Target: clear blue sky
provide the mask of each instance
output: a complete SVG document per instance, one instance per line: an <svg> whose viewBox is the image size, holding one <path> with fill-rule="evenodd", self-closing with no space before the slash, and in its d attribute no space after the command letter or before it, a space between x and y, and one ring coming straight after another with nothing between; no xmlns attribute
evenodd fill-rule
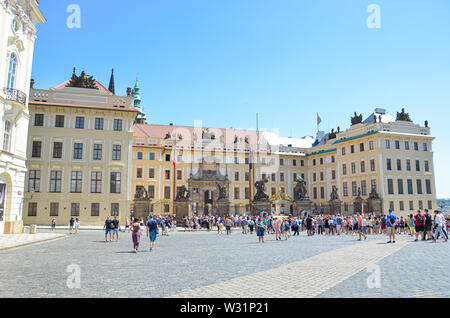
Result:
<svg viewBox="0 0 450 318"><path fill-rule="evenodd" d="M450 165L446 161L450 156L449 128L450 108L450 1L446 0L214 0L144 0L130 1L108 0L40 0L40 6L49 22L39 26L35 50L33 73L37 88L48 89L68 79L75 65L78 71L85 70L107 87L111 69L115 69L116 93L124 95L127 87L134 85L135 75L139 72L143 103L150 122L157 124L193 125L196 119L211 127L256 128L255 113L259 112L260 128L280 128L280 135L298 137L316 134L316 111L322 116L321 129L326 130L340 126L343 130L349 126L351 114L355 111L367 116L377 107L386 108L392 115L405 106L414 122L422 124L427 119L436 138L434 145L438 197L450 197ZM66 25L68 5L73 3L81 6L81 29L69 29ZM381 29L369 29L366 24L368 6L373 3L381 7Z"/></svg>

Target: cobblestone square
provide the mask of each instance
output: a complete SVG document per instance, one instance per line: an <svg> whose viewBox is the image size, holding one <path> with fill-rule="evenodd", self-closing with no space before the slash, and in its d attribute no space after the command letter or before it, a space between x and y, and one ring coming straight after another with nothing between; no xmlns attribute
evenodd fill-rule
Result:
<svg viewBox="0 0 450 318"><path fill-rule="evenodd" d="M0 251L0 266L4 269L0 274L0 297L185 297L189 298L240 297L441 297L450 297L450 280L448 274L449 245L445 243L412 242L408 236L401 236L396 244L385 244L385 236L370 236L367 241L358 242L356 236L315 236L309 238L303 233L286 241L276 241L273 235L266 236L265 244L259 244L255 235L243 235L236 229L231 236L217 235L215 231L187 233L183 232L170 232L168 236L158 237L156 249L150 253L148 238L143 234L138 254L132 253L131 233L121 233L119 242L105 242L102 231L83 231L58 240L4 251ZM369 288L367 282L371 273L367 273L368 266L379 265L381 288ZM80 270L80 288L69 288L73 282L74 266Z"/></svg>

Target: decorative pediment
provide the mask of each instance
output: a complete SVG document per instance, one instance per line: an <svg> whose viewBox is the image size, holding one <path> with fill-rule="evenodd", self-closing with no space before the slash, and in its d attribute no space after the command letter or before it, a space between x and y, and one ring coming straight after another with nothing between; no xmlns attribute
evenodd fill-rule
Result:
<svg viewBox="0 0 450 318"><path fill-rule="evenodd" d="M9 46L14 45L16 46L19 52L21 52L25 50L25 47L23 41L21 40L16 36L11 36L9 37L8 38L8 44Z"/></svg>
<svg viewBox="0 0 450 318"><path fill-rule="evenodd" d="M85 71L80 72L82 73L78 77L75 73L75 69L71 78L71 79L66 86L67 87L85 88L98 90L97 86L96 85L96 80L91 76L86 75Z"/></svg>

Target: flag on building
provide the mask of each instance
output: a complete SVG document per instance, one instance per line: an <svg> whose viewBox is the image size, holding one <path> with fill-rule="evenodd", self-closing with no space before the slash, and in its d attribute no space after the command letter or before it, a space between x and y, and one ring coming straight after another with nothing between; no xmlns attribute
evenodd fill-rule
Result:
<svg viewBox="0 0 450 318"><path fill-rule="evenodd" d="M318 113L317 114L317 125L319 125L322 121L322 120Z"/></svg>

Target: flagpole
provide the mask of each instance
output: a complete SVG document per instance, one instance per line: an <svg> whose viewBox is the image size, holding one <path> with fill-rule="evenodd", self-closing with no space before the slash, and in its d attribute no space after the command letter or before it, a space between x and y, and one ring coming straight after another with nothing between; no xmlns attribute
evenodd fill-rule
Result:
<svg viewBox="0 0 450 318"><path fill-rule="evenodd" d="M176 144L174 144L174 152L173 157L174 155L173 162L173 196L172 200L173 206L173 214L176 218L176 207L175 203L176 193Z"/></svg>

